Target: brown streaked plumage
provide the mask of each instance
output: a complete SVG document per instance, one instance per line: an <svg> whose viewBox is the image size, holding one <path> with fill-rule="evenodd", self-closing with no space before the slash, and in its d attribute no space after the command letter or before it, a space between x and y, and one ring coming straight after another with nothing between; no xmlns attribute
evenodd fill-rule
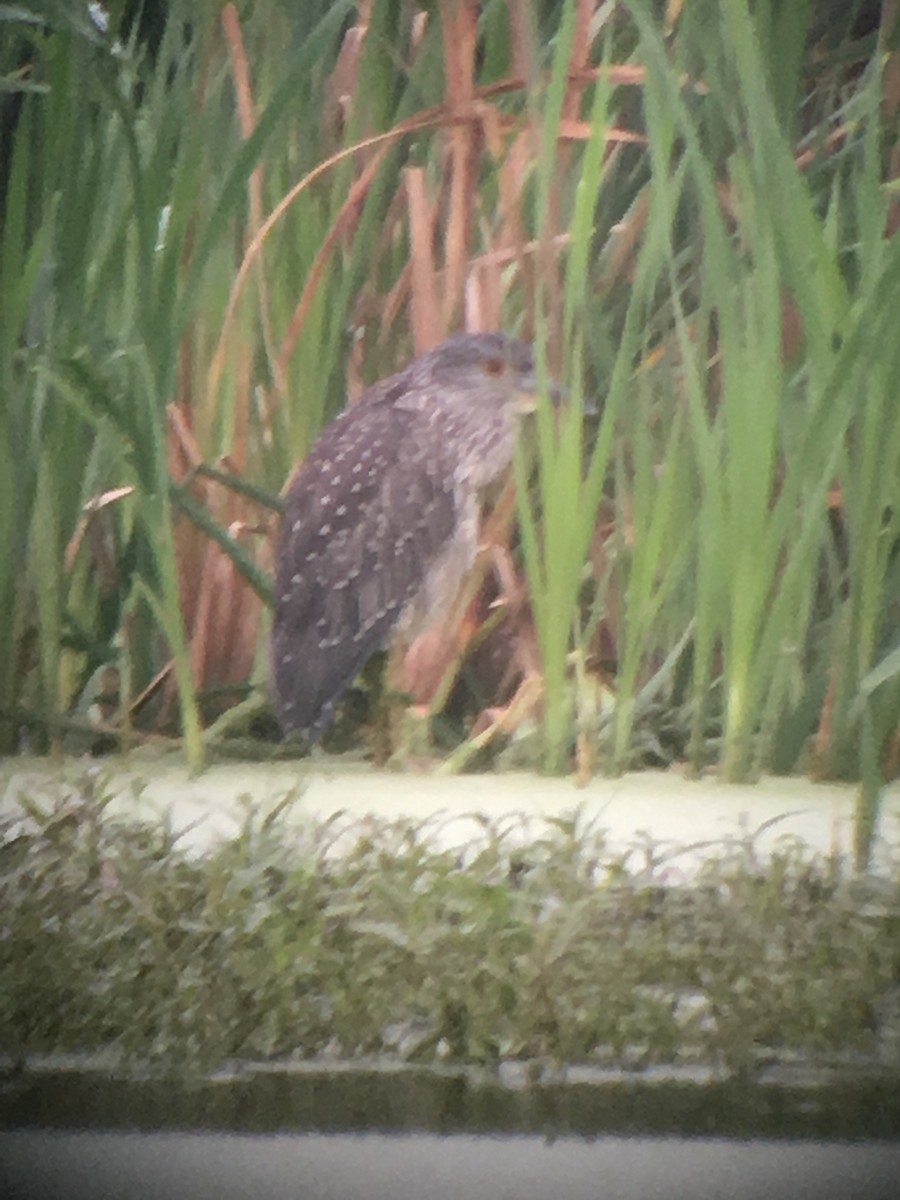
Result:
<svg viewBox="0 0 900 1200"><path fill-rule="evenodd" d="M481 494L510 466L521 413L533 407L536 383L530 348L525 343L498 333L456 335L368 391L327 428L289 485L277 553L272 665L275 708L284 732L301 731L312 742L327 728L337 702L370 656L398 633L410 639L446 612L476 557Z"/></svg>

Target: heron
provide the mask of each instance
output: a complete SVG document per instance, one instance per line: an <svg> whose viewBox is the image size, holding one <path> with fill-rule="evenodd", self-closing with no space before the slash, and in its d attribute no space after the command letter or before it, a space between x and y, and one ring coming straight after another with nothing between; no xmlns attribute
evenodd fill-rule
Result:
<svg viewBox="0 0 900 1200"><path fill-rule="evenodd" d="M283 732L301 734L310 745L326 731L339 701L371 656L397 638L409 641L447 615L476 560L483 498L509 472L524 415L534 410L539 390L531 348L519 339L497 332L455 334L393 375L373 385L325 429L288 485L276 554L276 580L271 656L274 707ZM550 395L557 400L561 389L549 384Z"/></svg>

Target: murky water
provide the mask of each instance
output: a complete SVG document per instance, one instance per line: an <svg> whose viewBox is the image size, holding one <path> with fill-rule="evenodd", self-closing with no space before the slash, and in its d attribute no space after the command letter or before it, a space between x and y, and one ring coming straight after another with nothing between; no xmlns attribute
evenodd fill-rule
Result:
<svg viewBox="0 0 900 1200"><path fill-rule="evenodd" d="M162 1079L117 1078L96 1069L39 1069L10 1080L0 1097L0 1128L257 1133L356 1133L517 1134L553 1138L607 1134L759 1138L856 1139L900 1139L900 1074L872 1069L851 1073L778 1071L756 1082L716 1077L708 1071L658 1070L636 1073L582 1070L568 1072L564 1081L529 1084L524 1072L483 1073L410 1067L260 1067L184 1086Z"/></svg>
<svg viewBox="0 0 900 1200"><path fill-rule="evenodd" d="M600 1196L624 1200L671 1197L711 1200L755 1200L770 1196L827 1200L894 1200L900 1175L900 1145L600 1137L593 1141L520 1137L339 1135L223 1136L188 1134L56 1133L43 1131L0 1134L6 1200L83 1200L110 1198L229 1200L248 1197L308 1197L317 1200L456 1200L460 1198L534 1200L593 1200Z"/></svg>
<svg viewBox="0 0 900 1200"><path fill-rule="evenodd" d="M537 1086L424 1070L266 1070L184 1087L160 1080L122 1080L94 1071L40 1071L10 1080L0 1099L0 1158L4 1198L91 1198L247 1197L450 1198L653 1197L734 1198L770 1196L893 1199L900 1174L900 1080L889 1075L795 1079L752 1084L683 1075L622 1076Z"/></svg>

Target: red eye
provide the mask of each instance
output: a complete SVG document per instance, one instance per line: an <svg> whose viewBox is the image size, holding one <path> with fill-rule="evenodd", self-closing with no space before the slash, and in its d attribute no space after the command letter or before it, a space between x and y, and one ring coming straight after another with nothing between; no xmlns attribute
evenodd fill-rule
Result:
<svg viewBox="0 0 900 1200"><path fill-rule="evenodd" d="M483 367L484 371L489 375L496 376L503 374L505 370L506 366L505 360L501 358L490 358L484 362Z"/></svg>

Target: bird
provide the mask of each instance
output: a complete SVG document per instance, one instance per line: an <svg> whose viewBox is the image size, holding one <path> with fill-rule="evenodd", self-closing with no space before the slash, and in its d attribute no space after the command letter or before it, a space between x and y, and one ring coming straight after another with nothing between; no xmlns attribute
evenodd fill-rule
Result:
<svg viewBox="0 0 900 1200"><path fill-rule="evenodd" d="M523 341L499 332L454 334L392 376L374 384L327 426L288 484L276 550L271 659L272 699L283 733L301 735L311 746L328 729L339 701L371 656L397 639L411 640L448 613L478 553L479 521L484 496L510 469L523 416L536 408L538 385L531 347ZM550 397L557 400L560 389L550 383Z"/></svg>

